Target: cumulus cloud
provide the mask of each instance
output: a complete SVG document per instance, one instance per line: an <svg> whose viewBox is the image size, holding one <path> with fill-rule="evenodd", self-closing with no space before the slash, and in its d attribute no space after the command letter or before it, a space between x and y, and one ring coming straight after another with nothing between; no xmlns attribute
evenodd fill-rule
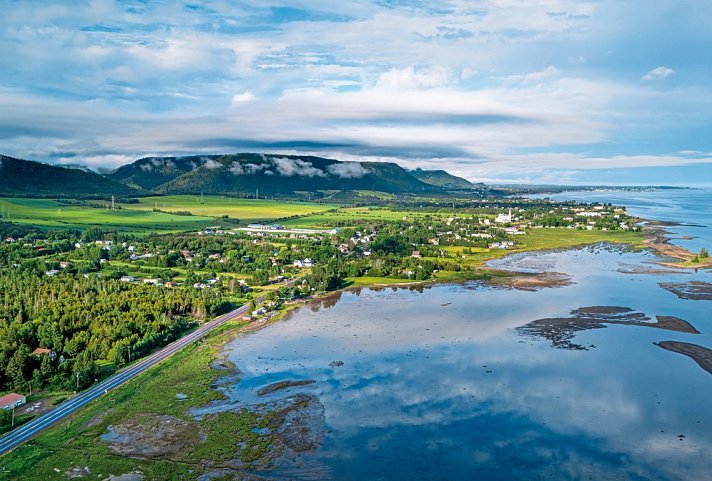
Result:
<svg viewBox="0 0 712 481"><path fill-rule="evenodd" d="M664 66L660 66L651 70L645 74L642 78L643 80L650 81L662 79L666 78L673 74L674 70L670 68Z"/></svg>
<svg viewBox="0 0 712 481"><path fill-rule="evenodd" d="M341 162L327 166L328 173L344 179L362 178L370 172L358 162Z"/></svg>
<svg viewBox="0 0 712 481"><path fill-rule="evenodd" d="M271 160L275 167L277 172L281 175L289 177L293 176L314 177L325 177L326 175L321 169L314 167L312 163L310 162L299 159L293 159L281 157L282 158L272 158Z"/></svg>

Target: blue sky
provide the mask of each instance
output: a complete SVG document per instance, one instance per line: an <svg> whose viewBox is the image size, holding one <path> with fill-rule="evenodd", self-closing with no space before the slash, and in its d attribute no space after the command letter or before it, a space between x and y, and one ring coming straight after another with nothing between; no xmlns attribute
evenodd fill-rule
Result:
<svg viewBox="0 0 712 481"><path fill-rule="evenodd" d="M97 168L112 168L142 156L255 151L312 154L347 160L395 161L405 167L442 168L470 179L491 182L712 184L712 2L701 0L671 2L667 0L478 0L427 1L379 0L370 2L226 1L164 2L153 1L29 2L0 0L0 153L56 163L81 163Z"/></svg>

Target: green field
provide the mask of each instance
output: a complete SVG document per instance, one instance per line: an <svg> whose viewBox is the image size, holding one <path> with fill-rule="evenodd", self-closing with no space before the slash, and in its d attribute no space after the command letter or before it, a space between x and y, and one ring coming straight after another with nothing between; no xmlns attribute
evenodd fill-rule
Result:
<svg viewBox="0 0 712 481"><path fill-rule="evenodd" d="M282 224L288 227L301 228L316 228L331 227L359 220L372 220L397 221L406 219L411 220L422 219L428 216L438 218L448 217L452 214L400 211L396 211L375 207L356 207L354 208L343 208L332 211L310 215L282 222Z"/></svg>
<svg viewBox="0 0 712 481"><path fill-rule="evenodd" d="M180 211L189 211L195 216L218 217L225 215L239 219L243 224L274 219L278 219L298 215L303 215L326 211L337 207L336 205L300 202L294 202L246 199L242 199L220 196L204 196L202 203L200 196L186 195L176 195L172 196L161 196L140 198L138 204L132 204L124 207L137 210L150 211L156 208L165 211L173 212Z"/></svg>
<svg viewBox="0 0 712 481"><path fill-rule="evenodd" d="M236 199L217 196L205 196L202 204L199 197L187 195L183 196L150 197L140 199L138 204L119 204L120 210L110 210L107 203L96 202L91 205L64 205L56 200L46 199L12 198L0 198L0 212L4 213L4 219L16 223L34 225L43 228L79 228L98 227L115 230L138 233L151 232L173 232L195 230L220 223L215 219L224 216L239 220L243 224L278 219L295 215L303 215L333 209L334 205L263 200ZM189 212L194 215L177 215L170 212ZM158 208L161 212L153 211Z"/></svg>

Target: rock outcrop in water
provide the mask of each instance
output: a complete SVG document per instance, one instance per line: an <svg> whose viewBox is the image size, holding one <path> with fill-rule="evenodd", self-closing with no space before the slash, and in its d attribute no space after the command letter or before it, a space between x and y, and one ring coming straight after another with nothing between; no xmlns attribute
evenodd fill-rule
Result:
<svg viewBox="0 0 712 481"><path fill-rule="evenodd" d="M645 314L626 307L608 306L584 307L571 311L571 317L553 318L547 318L533 321L516 329L521 334L550 340L553 346L561 349L580 350L587 350L590 346L584 346L571 341L579 331L604 328L608 325L629 325L643 327L648 327L692 334L699 334L698 330L688 322L673 316L656 316L657 322L651 322L651 318Z"/></svg>
<svg viewBox="0 0 712 481"><path fill-rule="evenodd" d="M658 346L669 351L685 355L693 360L703 369L712 374L712 350L696 344L688 343L677 341L663 341L655 344Z"/></svg>
<svg viewBox="0 0 712 481"><path fill-rule="evenodd" d="M660 287L669 291L676 295L678 298L688 300L712 300L712 284L710 283L699 281L691 281L687 283L659 283Z"/></svg>

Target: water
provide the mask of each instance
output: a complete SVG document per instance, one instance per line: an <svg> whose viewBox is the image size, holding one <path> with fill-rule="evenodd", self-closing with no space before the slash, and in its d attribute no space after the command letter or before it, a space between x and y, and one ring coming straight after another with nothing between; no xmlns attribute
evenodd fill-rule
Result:
<svg viewBox="0 0 712 481"><path fill-rule="evenodd" d="M530 196L534 198L551 198L557 200L573 200L583 202L592 202L611 203L615 205L625 205L630 214L647 219L668 222L677 224L666 228L672 235L673 243L698 253L702 247L712 250L712 189L676 189L675 190L641 191L575 191L552 194Z"/></svg>
<svg viewBox="0 0 712 481"><path fill-rule="evenodd" d="M228 346L229 357L243 373L242 381L222 386L230 400L210 407L217 410L279 402L301 393L317 400L319 406L309 425L318 434L318 448L302 453L286 452L267 476L279 479L392 480L580 480L708 480L712 469L712 376L688 357L661 349L654 342L682 341L712 348L709 301L683 300L658 285L662 282L712 281L710 273L659 268L652 254L603 245L568 251L514 255L493 263L495 267L534 272L547 271L567 274L573 282L564 287L524 291L473 283L435 286L423 289L366 289L342 293L299 310L290 318L251 335L238 338ZM536 319L568 316L570 311L585 306L624 306L649 316L675 316L691 323L701 335L620 324L578 332L572 340L587 350L553 348L551 340L515 329ZM316 381L261 395L257 391L278 381Z"/></svg>

